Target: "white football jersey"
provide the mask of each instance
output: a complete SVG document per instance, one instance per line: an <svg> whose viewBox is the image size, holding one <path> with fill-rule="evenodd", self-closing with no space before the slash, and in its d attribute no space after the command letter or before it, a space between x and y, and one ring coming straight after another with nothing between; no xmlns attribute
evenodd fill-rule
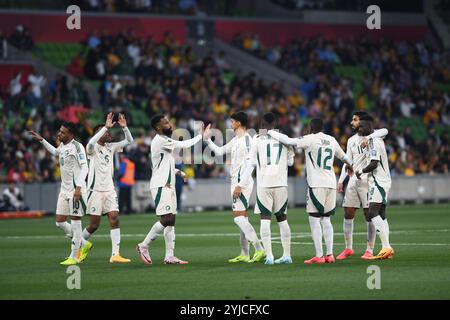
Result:
<svg viewBox="0 0 450 320"><path fill-rule="evenodd" d="M61 192L66 193L73 193L76 187L75 182L81 170L81 165L87 165L87 162L85 150L82 144L78 142L73 139L72 141L67 144L62 143L56 148L58 152L60 166L61 172ZM86 190L86 185L85 180L81 187L82 192Z"/></svg>
<svg viewBox="0 0 450 320"><path fill-rule="evenodd" d="M176 148L186 148L190 147L202 139L201 134L191 139L183 141L178 141L163 135L157 134L152 141L151 146L152 178L151 176L150 188L156 188L168 185L174 188L175 186L175 160L173 153Z"/></svg>
<svg viewBox="0 0 450 320"><path fill-rule="evenodd" d="M355 134L348 139L347 142L346 154L349 161L353 163L353 168L355 172L364 168L370 163L370 158L368 150L368 147L362 148L361 145L362 141L366 138L368 139L373 138L383 138L387 135L388 131L384 128L379 130L375 130L370 136L365 137ZM340 179L340 182L344 180L346 173L342 171ZM368 182L368 174L363 174L361 178ZM349 179L357 179L356 175L353 174Z"/></svg>
<svg viewBox="0 0 450 320"><path fill-rule="evenodd" d="M305 151L307 178L308 186L312 188L327 188L336 189L336 177L333 166L334 156L341 160L345 157L345 153L339 145L335 138L329 135L320 132L315 134L311 134L298 138L296 147L304 150Z"/></svg>
<svg viewBox="0 0 450 320"><path fill-rule="evenodd" d="M272 188L273 187L288 187L288 165L292 165L294 160L294 152L292 147L284 145L267 134L259 134L254 137L249 155L250 160L252 164L256 164L257 172L257 181L258 187Z"/></svg>
<svg viewBox="0 0 450 320"><path fill-rule="evenodd" d="M390 188L391 184L391 178L390 174L388 158L384 142L382 139L369 139L369 150L370 160L378 160L379 162L377 168L369 174L369 180L370 184L379 185L385 188Z"/></svg>
<svg viewBox="0 0 450 320"><path fill-rule="evenodd" d="M129 144L125 139L124 141L113 143L105 143L103 146L97 143L93 144L92 152L88 147L87 152L89 163L89 170L87 187L91 190L106 192L107 191L111 191L115 189L113 178L114 174L114 169L113 165L114 161L114 152L121 152L124 147Z"/></svg>
<svg viewBox="0 0 450 320"><path fill-rule="evenodd" d="M231 182L232 185L236 185L241 182L241 180L247 156L250 151L252 138L248 133L246 133L241 137L236 136L230 141L225 145L220 147L215 145L211 140L207 141L210 148L215 154L219 156L223 154L231 154L231 164L230 168ZM249 184L253 183L253 179L249 179Z"/></svg>

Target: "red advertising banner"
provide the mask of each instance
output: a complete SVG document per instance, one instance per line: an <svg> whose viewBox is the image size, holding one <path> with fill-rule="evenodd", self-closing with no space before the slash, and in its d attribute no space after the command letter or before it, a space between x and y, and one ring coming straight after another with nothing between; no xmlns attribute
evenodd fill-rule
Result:
<svg viewBox="0 0 450 320"><path fill-rule="evenodd" d="M292 22L264 21L247 21L217 20L215 26L216 32L216 36L225 41L230 42L236 33L244 33L248 32L259 36L259 40L266 46L275 45L283 45L293 39L313 37L322 37L325 39L347 39L356 38L363 35L369 38L384 38L394 40L416 40L423 39L427 31L426 26L384 26L379 30L368 30L365 24L359 25L325 24L298 23Z"/></svg>
<svg viewBox="0 0 450 320"><path fill-rule="evenodd" d="M112 16L100 16L84 15L81 12L81 30L69 30L66 26L66 21L69 16L68 14L30 13L6 13L2 12L0 15L0 28L4 33L9 34L20 24L29 28L31 35L36 42L74 43L86 39L88 34L95 30L101 31L106 28L112 36L122 30L132 28L138 37L154 37L156 41L160 41L166 32L171 31L176 40L183 43L185 39L184 19L146 18L141 16L137 17L116 15Z"/></svg>

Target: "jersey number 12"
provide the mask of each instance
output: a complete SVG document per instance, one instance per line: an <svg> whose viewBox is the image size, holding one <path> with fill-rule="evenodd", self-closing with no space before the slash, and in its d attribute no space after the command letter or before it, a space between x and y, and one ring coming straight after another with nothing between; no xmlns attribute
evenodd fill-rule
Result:
<svg viewBox="0 0 450 320"><path fill-rule="evenodd" d="M329 160L331 160L333 156L333 153L331 148L322 148L322 147L318 149L317 163L319 167L321 167L326 170L331 170L331 165L329 164ZM322 158L323 154L325 156L322 163Z"/></svg>

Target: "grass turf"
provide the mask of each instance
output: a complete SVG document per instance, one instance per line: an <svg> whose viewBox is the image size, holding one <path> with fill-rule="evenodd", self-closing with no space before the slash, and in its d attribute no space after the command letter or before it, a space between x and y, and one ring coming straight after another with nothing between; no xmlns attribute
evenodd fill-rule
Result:
<svg viewBox="0 0 450 320"><path fill-rule="evenodd" d="M366 226L362 214L358 212L354 227L355 257L329 265L304 265L302 261L314 255L307 216L304 209L289 209L289 219L293 236L292 252L293 264L267 266L263 264L230 264L226 261L239 253L239 235L229 212L209 212L190 214L180 214L177 219L176 256L191 261L189 265L164 265L162 261L164 253L164 241L162 235L153 243L151 252L154 264L150 266L144 265L138 258L134 248L145 236L151 226L157 219L155 215L144 214L121 217L121 252L123 256L131 258L132 262L126 265L110 264L109 259L111 248L107 218L103 218L101 227L92 238L95 247L81 267L81 290L68 290L66 268L58 264L69 253L69 242L55 226L52 218L29 220L0 220L0 299L249 299L450 299L450 205L409 205L388 207L388 212L391 234L390 241L396 252L395 259L375 262L364 261L358 258L365 250L366 238L365 234ZM344 212L340 208L332 219L335 231L334 250L336 255L343 249L342 220ZM366 285L368 277L367 267L374 264L381 267L381 290L369 290ZM275 258L279 257L282 251L276 221L271 223ZM259 232L259 217L251 215L251 222ZM380 250L380 244L377 236L376 251Z"/></svg>

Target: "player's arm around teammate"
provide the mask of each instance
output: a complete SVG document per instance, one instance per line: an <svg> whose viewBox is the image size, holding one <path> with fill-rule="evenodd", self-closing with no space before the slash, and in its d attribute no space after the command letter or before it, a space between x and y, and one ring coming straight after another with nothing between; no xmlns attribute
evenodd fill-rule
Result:
<svg viewBox="0 0 450 320"><path fill-rule="evenodd" d="M359 180L363 173L371 173L369 185L369 217L377 230L382 244L382 249L376 256L370 257L370 260L387 259L393 257L394 251L390 245L389 240L389 226L386 215L386 210L387 198L391 184L391 180L388 163L388 158L383 140L379 139L369 139L369 148L370 162L364 169L356 171L356 175ZM359 131L362 135L366 136L373 132L373 118L369 116L361 119Z"/></svg>

